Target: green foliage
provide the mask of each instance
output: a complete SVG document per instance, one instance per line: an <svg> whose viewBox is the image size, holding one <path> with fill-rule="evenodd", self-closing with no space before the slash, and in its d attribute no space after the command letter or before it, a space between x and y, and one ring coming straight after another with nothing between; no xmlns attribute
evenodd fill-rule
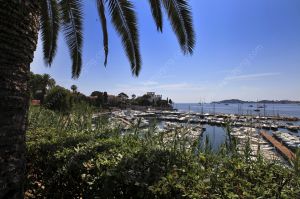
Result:
<svg viewBox="0 0 300 199"><path fill-rule="evenodd" d="M291 162L292 165L294 169L296 175L299 176L300 176L300 148L297 148L296 151L295 156Z"/></svg>
<svg viewBox="0 0 300 199"><path fill-rule="evenodd" d="M107 22L105 12L105 4L104 0L96 0L97 2L97 7L100 20L101 18L101 22L103 37L103 42L105 54L105 59L104 64L106 67L107 63L108 51L109 51L108 46L108 39Z"/></svg>
<svg viewBox="0 0 300 199"><path fill-rule="evenodd" d="M97 91L93 91L91 94L92 97L96 97L96 99L92 99L90 100L90 104L97 107L103 107L105 104L105 100L107 104L107 94L106 92L106 97L103 92Z"/></svg>
<svg viewBox="0 0 300 199"><path fill-rule="evenodd" d="M58 4L56 0L43 0L45 1L40 1L40 6L41 10L40 14L41 30L41 38L43 43L43 47L44 59L47 65L51 65L57 49L57 42L60 24L59 13L59 8Z"/></svg>
<svg viewBox="0 0 300 199"><path fill-rule="evenodd" d="M83 36L82 32L83 16L83 0L41 0L39 5L41 36L45 63L50 66L56 54L59 30L63 31L72 62L72 78L78 78L80 74L82 65L82 52ZM121 38L124 50L130 62L132 74L138 77L142 63L139 46L139 35L136 16L136 12L134 8L134 4L128 0L96 0L97 8L102 27L103 39L103 44L105 55L104 65L107 66L108 48L108 34L106 14L106 8L110 15L112 23ZM151 11L158 31L162 32L163 20L162 3L166 11L171 22L172 27L184 54L192 54L195 44L195 36L192 22L191 9L187 0L149 0Z"/></svg>
<svg viewBox="0 0 300 199"><path fill-rule="evenodd" d="M109 11L111 16L111 20L116 30L120 36L122 40L123 47L130 62L132 74L138 76L141 68L141 58L139 46L139 35L137 25L136 13L135 12L131 1L125 0L120 1L118 0L109 0L108 3Z"/></svg>
<svg viewBox="0 0 300 199"><path fill-rule="evenodd" d="M129 98L128 95L122 92L123 93L119 93L118 96L119 97L124 99L128 99Z"/></svg>
<svg viewBox="0 0 300 199"><path fill-rule="evenodd" d="M48 90L54 87L56 83L54 79L49 76L51 75L46 74L40 75L42 74L35 74L31 72L30 71L29 78L29 87L31 98L34 99L41 100L41 102L43 102L45 94L49 91Z"/></svg>
<svg viewBox="0 0 300 199"><path fill-rule="evenodd" d="M153 101L155 100L152 100L151 102L151 96L150 96L146 94L147 95L140 96L142 97L137 97L136 99L132 99L131 102L134 105L145 106L162 107L169 107L168 100L161 100L161 99Z"/></svg>
<svg viewBox="0 0 300 199"><path fill-rule="evenodd" d="M72 107L73 104L71 95L70 91L67 90L62 87L57 86L53 88L52 88L47 95L44 102L44 107L45 107L51 110L58 111L66 113L70 111Z"/></svg>
<svg viewBox="0 0 300 199"><path fill-rule="evenodd" d="M146 95L144 95L142 96L137 98L133 101L138 105L143 106L150 106L151 104L150 100L150 96Z"/></svg>
<svg viewBox="0 0 300 199"><path fill-rule="evenodd" d="M160 0L149 0L150 6L152 13L153 18L156 24L157 28L158 31L162 32L163 26L163 24L161 4Z"/></svg>
<svg viewBox="0 0 300 199"><path fill-rule="evenodd" d="M162 2L164 6L172 27L177 37L179 43L184 54L191 54L193 53L193 49L195 45L195 35L192 22L192 18L191 9L189 5L187 0L162 0Z"/></svg>
<svg viewBox="0 0 300 199"><path fill-rule="evenodd" d="M71 90L74 92L72 93L76 93L78 88L77 87L76 85L72 85L71 88Z"/></svg>
<svg viewBox="0 0 300 199"><path fill-rule="evenodd" d="M92 118L92 113L89 107L79 107L69 115L58 114L41 108L34 107L30 110L29 119L29 128L27 134L27 170L26 191L34 196L41 198L208 198L300 198L300 180L291 168L263 160L256 160L246 159L243 154L230 155L232 151L228 151L227 147L222 147L221 153L213 153L208 150L198 151L198 140L189 142L185 138L186 132L180 131L165 133L157 133L154 125L145 131L136 128L122 133L120 129L112 128L109 124L107 118ZM228 147L230 150L235 147Z"/></svg>
<svg viewBox="0 0 300 199"><path fill-rule="evenodd" d="M82 26L83 16L82 9L83 5L81 0L61 0L59 3L61 16L62 26L62 27L67 45L69 49L71 58L72 60L72 77L74 78L78 78L80 74L82 65L82 47L83 39Z"/></svg>

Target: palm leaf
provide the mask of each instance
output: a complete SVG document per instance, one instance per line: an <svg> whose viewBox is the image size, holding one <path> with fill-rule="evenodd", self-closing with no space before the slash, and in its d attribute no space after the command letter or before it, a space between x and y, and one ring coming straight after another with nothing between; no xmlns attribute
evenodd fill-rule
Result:
<svg viewBox="0 0 300 199"><path fill-rule="evenodd" d="M57 42L59 30L59 12L58 5L56 0L42 0L40 5L41 11L40 19L41 25L41 33L43 45L43 49L44 59L46 63L46 65L51 65L57 49Z"/></svg>
<svg viewBox="0 0 300 199"><path fill-rule="evenodd" d="M82 4L81 0L60 0L60 4L62 19L63 30L68 47L69 48L72 61L72 77L74 78L78 78L80 74L81 70L82 62L82 39L83 41L82 32Z"/></svg>
<svg viewBox="0 0 300 199"><path fill-rule="evenodd" d="M132 73L137 76L139 74L141 66L141 59L139 49L139 38L136 20L136 16L131 2L127 0L109 0L109 8L112 21L117 31L121 37L122 39L122 43L125 50L128 58L131 64Z"/></svg>
<svg viewBox="0 0 300 199"><path fill-rule="evenodd" d="M152 13L152 15L156 23L157 29L158 31L162 32L163 23L162 18L161 1L159 0L149 0L150 5Z"/></svg>
<svg viewBox="0 0 300 199"><path fill-rule="evenodd" d="M107 25L105 13L104 0L97 0L97 5L99 16L101 20L102 29L103 35L103 42L105 54L105 59L104 63L105 67L107 65L108 49L108 40Z"/></svg>
<svg viewBox="0 0 300 199"><path fill-rule="evenodd" d="M162 1L167 12L173 29L177 37L180 44L182 50L184 54L190 53L191 54L193 53L193 49L195 44L195 36L193 27L191 11L190 7L187 2L187 0L162 0Z"/></svg>

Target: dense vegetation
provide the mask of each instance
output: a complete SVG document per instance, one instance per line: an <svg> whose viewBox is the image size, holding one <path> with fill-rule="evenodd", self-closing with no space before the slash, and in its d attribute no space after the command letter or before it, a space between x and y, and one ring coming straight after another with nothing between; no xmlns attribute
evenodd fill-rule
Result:
<svg viewBox="0 0 300 199"><path fill-rule="evenodd" d="M116 96L110 95L106 92L97 91L93 91L89 97L79 92L77 86L73 85L70 87L72 91L69 90L61 86L57 85L55 81L50 75L46 74L41 75L39 74L30 73L30 77L29 88L32 100L39 100L42 106L48 109L56 111L65 112L69 112L72 108L78 104L87 104L96 108L100 108L109 109L115 107L119 108L123 108L135 106L148 107L157 107L171 109L172 107L172 100L167 98L167 100L160 99L153 101L150 96L146 94L140 97L136 97L133 93L131 100L128 95L122 92Z"/></svg>
<svg viewBox="0 0 300 199"><path fill-rule="evenodd" d="M267 162L260 157L256 160L249 159L249 150L245 150L244 154L236 153L234 141L222 147L218 153L211 152L207 143L199 148L198 140L192 142L187 139L184 131L173 132L166 134L158 133L153 125L144 132L134 125L131 131L122 132L120 128L111 125L106 118L92 118L90 107L80 108L68 115L64 115L40 108L35 107L30 110L29 121L29 128L27 134L27 171L26 194L27 198L41 197L46 198L289 198L300 198L300 179L297 172L292 169L273 162Z"/></svg>
<svg viewBox="0 0 300 199"><path fill-rule="evenodd" d="M23 198L23 181L25 166L25 158L27 120L30 96L28 90L30 83L29 73L30 71L30 65L33 60L38 41L38 36L40 32L45 63L50 67L57 52L59 32L63 32L72 62L72 77L76 79L80 76L83 63L82 59L83 51L83 15L83 5L91 1L73 0L11 0L9 1L1 1L0 14L1 45L0 46L0 108L1 112L0 125L0 144L1 148L0 153L1 160L0 169L0 198ZM96 0L95 8L98 12L103 34L103 45L105 54L104 65L107 65L109 49L109 28L107 26L107 17L110 16L110 20L121 39L125 53L130 63L132 75L138 76L141 70L142 60L140 52L138 24L137 23L136 10L133 3L129 0ZM195 34L193 25L191 9L187 0L150 0L149 3L156 26L158 31L162 32L163 28L163 17L162 8L166 12L183 54L192 54L195 46ZM46 92L39 92L41 100L37 100L32 104L36 105L43 101ZM90 20L95 21L94 16Z"/></svg>
<svg viewBox="0 0 300 199"><path fill-rule="evenodd" d="M45 96L49 90L53 88L56 84L55 80L48 74L42 74L44 75L39 74L35 74L31 72L30 71L29 77L30 75L29 85L29 89L31 98L33 99L40 100L42 103L43 101Z"/></svg>
<svg viewBox="0 0 300 199"><path fill-rule="evenodd" d="M67 112L71 110L72 108L73 103L72 96L69 91L65 89L62 87L57 86L53 88L49 91L49 92L45 98L43 106L51 110L63 112Z"/></svg>

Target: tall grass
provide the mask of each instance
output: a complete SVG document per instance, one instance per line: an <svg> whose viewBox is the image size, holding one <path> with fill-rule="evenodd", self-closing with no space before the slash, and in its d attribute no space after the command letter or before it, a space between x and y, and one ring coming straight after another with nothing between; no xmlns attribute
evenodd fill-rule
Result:
<svg viewBox="0 0 300 199"><path fill-rule="evenodd" d="M172 132L164 133L158 131L153 123L147 130L141 130L138 124L125 132L120 128L116 127L105 117L93 118L92 110L88 107L79 107L68 115L64 115L39 108L30 108L29 127L27 134L27 169L26 194L27 198L161 198L300 198L300 182L299 177L292 169L260 159L256 160L247 157L248 151L243 154L237 153L235 140L231 139L217 152L212 152L208 138L205 146L199 147L199 139L189 139L186 129L178 129Z"/></svg>

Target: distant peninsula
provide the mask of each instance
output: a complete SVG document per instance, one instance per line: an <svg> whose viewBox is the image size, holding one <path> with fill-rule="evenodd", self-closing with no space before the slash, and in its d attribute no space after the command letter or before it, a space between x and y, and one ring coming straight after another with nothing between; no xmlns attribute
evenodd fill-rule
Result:
<svg viewBox="0 0 300 199"><path fill-rule="evenodd" d="M218 103L231 104L235 104L252 103L269 104L300 104L300 101L284 100L268 100L252 101L245 101L237 99L227 99L229 100L224 100L212 102L213 103Z"/></svg>

